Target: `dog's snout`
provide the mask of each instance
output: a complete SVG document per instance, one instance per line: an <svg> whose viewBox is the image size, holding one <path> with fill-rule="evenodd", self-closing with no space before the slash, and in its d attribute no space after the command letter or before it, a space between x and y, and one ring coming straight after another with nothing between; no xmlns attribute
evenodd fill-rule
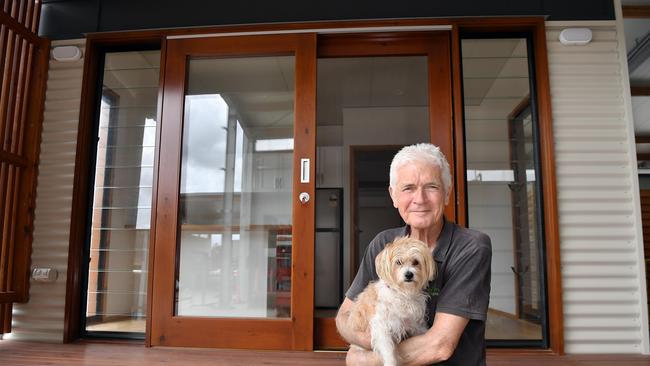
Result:
<svg viewBox="0 0 650 366"><path fill-rule="evenodd" d="M406 280L408 281L412 280L414 276L413 272L409 271L406 271L404 275Z"/></svg>

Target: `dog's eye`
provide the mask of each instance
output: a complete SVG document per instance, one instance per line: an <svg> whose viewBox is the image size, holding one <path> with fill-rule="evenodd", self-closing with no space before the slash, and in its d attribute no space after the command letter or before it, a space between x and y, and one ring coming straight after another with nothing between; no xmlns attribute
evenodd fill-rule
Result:
<svg viewBox="0 0 650 366"><path fill-rule="evenodd" d="M419 265L419 261L417 260L413 260L412 264L415 266Z"/></svg>
<svg viewBox="0 0 650 366"><path fill-rule="evenodd" d="M395 265L401 266L402 265L402 261L398 259L395 263L397 264Z"/></svg>

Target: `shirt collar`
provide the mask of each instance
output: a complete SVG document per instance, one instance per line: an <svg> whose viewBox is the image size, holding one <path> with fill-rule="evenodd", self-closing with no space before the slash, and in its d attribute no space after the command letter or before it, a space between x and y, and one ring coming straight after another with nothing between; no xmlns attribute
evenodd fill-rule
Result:
<svg viewBox="0 0 650 366"><path fill-rule="evenodd" d="M443 262L446 258L451 242L452 237L454 229L454 224L450 222L445 218L443 216L443 226L438 238L433 254L436 261ZM402 236L408 236L410 233L410 225L403 226Z"/></svg>

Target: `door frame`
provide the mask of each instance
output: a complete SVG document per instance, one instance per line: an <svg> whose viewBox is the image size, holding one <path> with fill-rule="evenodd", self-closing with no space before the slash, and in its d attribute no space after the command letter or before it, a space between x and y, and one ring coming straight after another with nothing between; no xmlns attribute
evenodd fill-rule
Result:
<svg viewBox="0 0 650 366"><path fill-rule="evenodd" d="M151 300L149 306L151 322L150 344L156 346L216 347L225 348L311 350L313 346L313 311L314 207L313 200L303 205L296 197L292 205L292 233L291 316L287 318L219 318L174 316L174 304L178 257L178 236L179 194L184 100L187 78L187 60L191 57L237 57L295 55L293 191L295 198L298 192L307 192L314 198L314 163L309 171L310 181L302 184L299 175L301 158L315 159L315 102L316 70L315 33L305 34L218 37L199 39L175 39L166 41L166 49L160 143L158 167L158 177L155 197L156 207L153 252Z"/></svg>
<svg viewBox="0 0 650 366"><path fill-rule="evenodd" d="M164 56L166 37L197 37L257 33L269 33L314 32L333 33L343 29L347 32L364 31L368 28L402 31L419 27L439 27L452 30L452 51L454 106L455 161L462 163L464 158L462 87L461 70L455 65L460 65L460 34L466 32L529 32L533 40L538 113L539 119L543 175L544 207L547 282L550 350L558 355L564 353L564 339L562 287L560 262L559 227L554 159L552 116L545 22L544 17L536 16L517 17L473 17L366 20L362 21L334 21L267 24L223 25L208 27L89 33L86 38L81 98L75 158L75 164L70 221L69 247L68 251L63 340L66 344L80 338L81 307L82 280L84 276L82 254L86 230L85 221L89 187L89 169L94 139L93 135L95 96L93 92L96 88L100 56L103 50L115 47L132 47L136 49L150 46L161 47ZM455 189L462 194L456 196L457 222L462 225L467 222L464 204L465 182L457 178L464 177L464 164L454 166ZM149 316L144 344L151 346L151 326ZM161 61L161 73L164 68L164 57ZM152 303L149 290L147 303ZM150 266L154 254L150 250ZM159 111L163 102L159 97Z"/></svg>

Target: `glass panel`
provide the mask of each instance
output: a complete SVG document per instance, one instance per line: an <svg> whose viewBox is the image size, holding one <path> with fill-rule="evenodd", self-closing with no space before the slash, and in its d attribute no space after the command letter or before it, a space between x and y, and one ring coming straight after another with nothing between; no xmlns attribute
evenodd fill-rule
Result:
<svg viewBox="0 0 650 366"><path fill-rule="evenodd" d="M646 139L638 139L639 135L646 136L650 134L650 125L644 121L648 121L650 114L650 96L643 95L643 96L634 95L631 99L633 115L635 123L635 133L637 134L636 147L636 151L638 170L641 177L650 173L650 142ZM640 189L648 189L650 185L646 178L645 180L640 180Z"/></svg>
<svg viewBox="0 0 650 366"><path fill-rule="evenodd" d="M541 284L542 268L540 254L542 249L539 241L537 189L534 131L535 125L530 113L527 45L525 39L466 39L462 41L465 114L465 135L467 178L467 201L469 226L487 233L492 239L493 250L491 295L486 334L487 339L542 340L542 327L544 314Z"/></svg>
<svg viewBox="0 0 650 366"><path fill-rule="evenodd" d="M429 118L427 56L400 57L367 57L318 59L317 102L316 227L315 250L316 265L315 300L316 317L333 317L343 298L343 294L356 274L360 259L372 238L382 230L404 225L388 194L390 161L399 148L405 145L429 141Z"/></svg>
<svg viewBox="0 0 650 366"><path fill-rule="evenodd" d="M193 59L189 61L188 86L185 101L180 188L179 237L180 253L175 314L185 316L232 317L290 317L292 192L294 85L294 56L221 59Z"/></svg>
<svg viewBox="0 0 650 366"><path fill-rule="evenodd" d="M92 214L86 316L86 330L93 332L128 332L145 333L147 281L147 256L151 211L153 164L155 147L156 115L160 51L137 51L109 53L105 55L99 125Z"/></svg>

